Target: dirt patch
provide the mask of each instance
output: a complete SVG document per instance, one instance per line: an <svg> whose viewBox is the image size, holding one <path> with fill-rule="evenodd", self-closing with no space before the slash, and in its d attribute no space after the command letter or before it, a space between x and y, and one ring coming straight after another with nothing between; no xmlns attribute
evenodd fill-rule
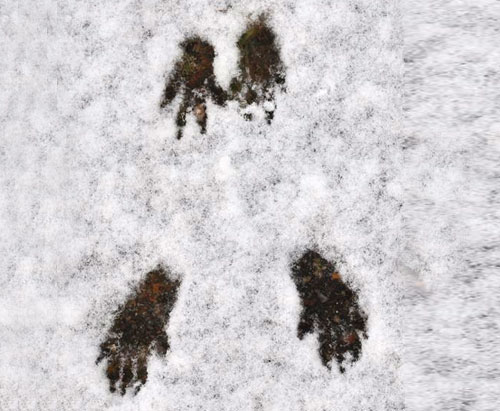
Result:
<svg viewBox="0 0 500 411"><path fill-rule="evenodd" d="M169 348L169 344L166 329L171 312L176 300L180 281L170 279L167 272L162 267L148 273L133 295L131 295L123 307L119 309L112 326L108 332L106 340L100 345L100 353L97 363L104 359L107 360L106 374L110 383L110 391L115 393L117 383L119 383L121 395L125 395L126 389L135 385L135 394L147 380L147 362L150 354L153 349L160 355L165 355Z"/></svg>
<svg viewBox="0 0 500 411"><path fill-rule="evenodd" d="M194 110L196 120L200 127L202 134L206 133L207 118L206 107L206 99L211 98L217 105L224 105L227 99L227 94L217 83L213 70L213 63L215 56L215 51L212 45L198 37L192 37L181 43L183 54L181 58L175 65L173 72L166 85L161 105L161 107L165 107L171 103L178 93L182 93L182 101L179 108L176 119L176 124L178 128L177 137L179 140L182 136L184 127L186 123L186 114Z"/></svg>
<svg viewBox="0 0 500 411"><path fill-rule="evenodd" d="M175 63L174 69L167 82L161 103L162 108L168 106L178 94L182 94L182 100L176 116L177 134L178 139L182 138L187 114L193 112L202 134L206 133L207 121L206 101L209 97L217 104L223 106L228 99L239 101L241 107L246 107L253 104L264 104L267 122L271 123L276 108L275 99L275 91L279 86L284 91L285 72L274 33L267 23L265 16L261 16L255 21L249 24L238 40L237 45L240 55L238 76L231 80L229 93L225 91L218 85L213 70L213 63L215 56L215 50L211 44L197 36L186 39L181 45L183 53L179 61ZM252 120L252 114L244 113L245 119Z"/></svg>
<svg viewBox="0 0 500 411"><path fill-rule="evenodd" d="M366 314L359 308L357 294L343 281L334 264L328 261L315 251L308 250L292 267L292 276L300 296L302 304L302 310L297 332L299 338L301 339L308 333L317 332L319 341L319 353L323 364L330 369L332 357L337 361L341 372L345 372L344 361L358 361L362 347L362 338L366 338Z"/></svg>
<svg viewBox="0 0 500 411"><path fill-rule="evenodd" d="M268 25L265 16L260 16L258 20L249 24L237 43L240 56L239 63L239 76L231 80L230 91L232 98L238 100L243 106L255 103L259 104L266 102L271 103L266 110L266 120L270 123L273 117L275 108L274 96L276 87L284 89L285 77L285 72L276 40L276 35Z"/></svg>

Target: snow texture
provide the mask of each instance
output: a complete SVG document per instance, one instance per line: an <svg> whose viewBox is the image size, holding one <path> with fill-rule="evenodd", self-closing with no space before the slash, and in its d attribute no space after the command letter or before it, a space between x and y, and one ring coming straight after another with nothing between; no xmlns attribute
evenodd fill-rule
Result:
<svg viewBox="0 0 500 411"><path fill-rule="evenodd" d="M421 411L444 410L497 410L500 403L500 351L498 343L500 326L500 200L499 196L500 150L500 127L498 117L500 110L500 2L490 0L472 1L426 1L419 2L404 1L403 9L405 77L403 102L405 139L403 143L405 164L400 176L404 200L403 215L406 249L401 258L401 273L416 292L408 292L404 302L403 350L400 376L408 409Z"/></svg>
<svg viewBox="0 0 500 411"><path fill-rule="evenodd" d="M492 410L497 409L499 300L498 203L499 99L499 3L495 0L398 2L386 0L284 1L168 1L164 0L0 2L0 85L0 410L361 410ZM268 126L262 109L256 108L253 122L245 121L234 102L223 108L209 102L207 135L202 135L190 116L181 141L175 139L174 106L161 112L159 105L165 81L180 54L179 43L188 36L199 34L216 46L215 75L225 89L237 71L237 40L249 20L266 11L279 43L287 74L286 92L278 94L274 121ZM110 394L102 365L94 364L116 309L145 274L160 262L168 266L183 280L168 330L172 350L164 357L151 357L148 382L136 396ZM292 263L307 247L317 247L359 293L361 305L368 315L368 335L360 360L342 373L322 367L314 334L300 341L296 333L300 311L299 298L289 272Z"/></svg>

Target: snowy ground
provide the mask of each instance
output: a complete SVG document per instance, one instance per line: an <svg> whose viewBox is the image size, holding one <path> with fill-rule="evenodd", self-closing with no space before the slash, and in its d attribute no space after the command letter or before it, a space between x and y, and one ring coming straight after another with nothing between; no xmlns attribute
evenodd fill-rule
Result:
<svg viewBox="0 0 500 411"><path fill-rule="evenodd" d="M402 257L408 279L419 277L419 290L405 298L401 377L407 408L413 410L497 410L500 403L500 352L498 342L500 335L500 229L499 222L500 122L500 74L498 70L500 59L500 5L498 1L483 0L475 2L451 1L404 2L403 12L405 73L404 90L405 167L400 178L405 187L404 227L407 249Z"/></svg>
<svg viewBox="0 0 500 411"><path fill-rule="evenodd" d="M402 2L365 0L306 1L202 1L24 2L0 1L0 85L0 410L437 410L492 410L497 409L499 300L498 204L499 98L499 4L495 0ZM165 78L179 54L178 43L188 35L201 34L217 47L215 70L220 83L226 88L237 67L236 42L249 17L268 11L287 67L287 92L278 96L278 107L271 127L262 119L246 122L233 104L226 108L209 105L208 134L201 136L192 118L181 141L175 139L174 110L159 111ZM102 365L95 366L99 346L117 308L140 278L160 261L171 267L184 279L169 328L172 349L166 358L152 357L148 382L137 396L110 394ZM360 302L369 315L367 340L360 360L343 375L320 365L315 338L296 339L299 299L289 274L291 261L309 246L316 246L325 256L340 263L342 273L359 289Z"/></svg>

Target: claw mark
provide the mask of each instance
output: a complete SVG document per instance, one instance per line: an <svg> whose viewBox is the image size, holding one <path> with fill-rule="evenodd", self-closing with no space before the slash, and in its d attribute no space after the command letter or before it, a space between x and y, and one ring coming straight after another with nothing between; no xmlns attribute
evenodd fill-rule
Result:
<svg viewBox="0 0 500 411"><path fill-rule="evenodd" d="M319 352L323 364L330 369L330 363L333 357L338 362L341 373L345 371L343 364L349 355L354 362L359 358L362 346L362 337L366 338L366 314L359 308L357 295L342 280L334 265L326 260L315 251L308 250L292 267L292 277L299 293L302 303L302 310L297 331L298 338L302 339L308 333L318 332Z"/></svg>
<svg viewBox="0 0 500 411"><path fill-rule="evenodd" d="M161 105L162 108L170 104L179 92L183 94L182 102L177 115L176 124L178 128L177 137L178 139L182 138L183 130L186 123L186 116L187 112L193 110L198 124L200 125L202 134L206 133L207 116L206 109L206 101L210 96L214 102L219 105L225 105L227 98L226 92L217 84L213 70L213 63L215 56L215 52L212 45L198 37L192 37L181 43L183 54L180 60L175 65L174 70L166 85Z"/></svg>
<svg viewBox="0 0 500 411"><path fill-rule="evenodd" d="M135 385L135 394L147 380L147 365L148 357L152 349L156 350L159 355L165 355L169 348L168 338L165 329L168 324L169 317L176 300L180 281L170 279L167 271L160 267L148 273L136 291L121 309L117 315L105 341L100 346L100 353L95 363L100 363L103 359L107 359L106 375L109 381L110 392L115 392L119 383L120 392L123 396L127 389Z"/></svg>

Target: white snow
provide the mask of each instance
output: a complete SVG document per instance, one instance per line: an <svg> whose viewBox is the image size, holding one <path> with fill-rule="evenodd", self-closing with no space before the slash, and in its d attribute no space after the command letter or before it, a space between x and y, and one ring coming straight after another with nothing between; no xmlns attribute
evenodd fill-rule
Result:
<svg viewBox="0 0 500 411"><path fill-rule="evenodd" d="M449 1L404 2L402 21L405 35L405 81L404 92L405 166L400 177L406 203L403 209L405 232L408 244L401 260L409 289L402 318L406 325L403 330L404 349L401 375L407 407L412 410L496 410L500 401L498 386L500 373L498 344L500 320L499 239L499 217L498 176L500 164L498 122L500 87L498 69L500 61L498 24L500 17L500 3L493 1L481 0L477 2Z"/></svg>

